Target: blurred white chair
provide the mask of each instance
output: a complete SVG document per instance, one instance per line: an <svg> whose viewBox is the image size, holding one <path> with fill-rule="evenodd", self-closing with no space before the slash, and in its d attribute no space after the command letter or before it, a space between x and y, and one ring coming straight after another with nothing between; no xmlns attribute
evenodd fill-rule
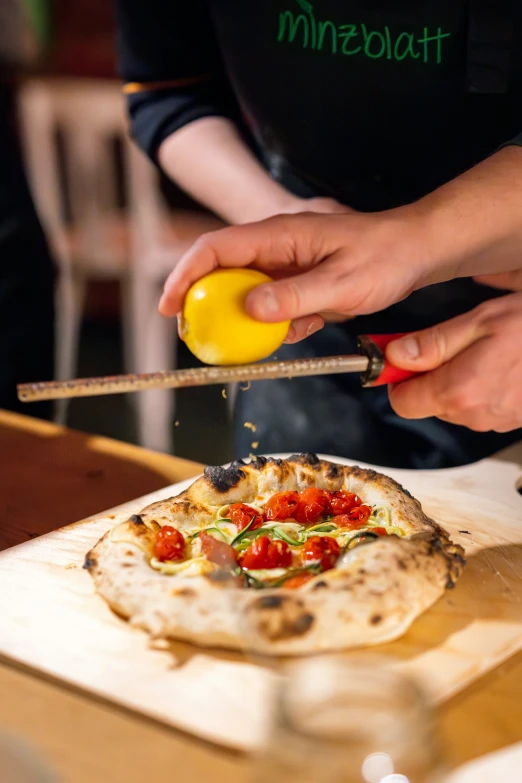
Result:
<svg viewBox="0 0 522 783"><path fill-rule="evenodd" d="M39 79L26 82L19 91L19 110L22 138L29 178L38 211L59 267L60 277L56 295L57 323L57 379L67 379L76 376L80 331L87 279L115 278L121 281L125 371L139 373L172 368L175 359L176 328L174 323L158 315L157 306L164 279L187 248L203 233L223 225L218 219L206 213L168 210L160 192L156 169L129 139L124 102L120 84L112 81L77 79ZM149 448L165 451L173 450L174 391L149 391L133 395L138 417L139 443ZM66 401L61 401L57 409L57 419L64 424L67 412ZM118 171L115 143L121 143L123 171Z"/></svg>

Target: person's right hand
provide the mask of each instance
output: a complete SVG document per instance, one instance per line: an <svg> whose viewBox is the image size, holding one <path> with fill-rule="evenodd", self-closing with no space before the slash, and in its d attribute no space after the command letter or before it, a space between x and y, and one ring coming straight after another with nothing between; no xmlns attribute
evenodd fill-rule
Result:
<svg viewBox="0 0 522 783"><path fill-rule="evenodd" d="M160 312L167 317L181 312L186 293L194 282L217 268L244 267L251 266L265 272L276 280L272 283L259 286L247 299L247 308L255 319L270 322L293 320L287 342L295 342L320 329L324 321L321 313L328 313L343 318L374 312L402 299L425 282L429 269L428 243L419 227L414 213L406 209L370 214L353 212L335 215L305 214L277 216L258 223L227 228L202 236L185 255L168 278L160 304Z"/></svg>
<svg viewBox="0 0 522 783"><path fill-rule="evenodd" d="M287 204L280 205L278 212L274 212L274 215L279 214L295 214L309 212L324 214L341 214L354 213L354 210L332 198L326 197L302 198L291 195Z"/></svg>

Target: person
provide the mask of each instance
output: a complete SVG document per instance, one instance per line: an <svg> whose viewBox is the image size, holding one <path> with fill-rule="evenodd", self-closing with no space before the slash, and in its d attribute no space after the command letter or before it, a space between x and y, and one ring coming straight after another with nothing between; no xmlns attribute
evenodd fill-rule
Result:
<svg viewBox="0 0 522 783"><path fill-rule="evenodd" d="M265 297L263 309L252 301L253 315L275 320L291 310L296 318L290 341L305 327L309 339L288 344L276 354L281 358L355 352L357 333L419 331L447 320L509 303L506 292L473 281L469 275L505 269L502 258L512 252L520 186L522 129L522 13L509 5L470 0L413 4L331 0L326 8L304 0L271 0L259 5L194 1L189 6L163 1L118 0L120 70L125 78L133 136L166 173L190 194L232 224L249 223L279 214L309 211L325 214L279 217L260 227L235 227L223 242L230 259L219 255L219 263L254 263L288 278L257 293ZM450 410L418 420L395 414L385 389L360 390L358 378L348 375L255 384L237 399L236 453L241 457L251 450L249 433L241 423L254 420L262 451L314 450L387 466L430 468L458 465L484 456L521 437L519 432L476 432ZM214 252L213 240L206 240L180 268L198 275ZM175 271L161 309L168 315L181 305L171 284L182 285ZM422 380L415 379L390 392L398 410L408 388ZM423 275L424 267L437 257L438 274ZM367 286L352 282L352 266L359 268ZM469 259L484 261L470 272L463 274ZM306 274L294 275L309 263L315 267ZM276 290L287 298L281 305L274 296Z"/></svg>
<svg viewBox="0 0 522 783"><path fill-rule="evenodd" d="M304 340L325 323L319 309L342 316L354 316L371 312L400 299L404 293L455 273L455 256L447 267L448 258L434 253L425 266L418 264L402 268L390 267L378 246L373 249L373 267L369 266L367 248L360 249L352 240L351 217L345 217L334 226L329 217L273 219L256 224L213 232L201 238L182 259L166 282L159 308L165 316L179 313L190 284L216 268L249 265L277 274L279 282L257 287L247 299L247 307L252 316L264 321L292 319L287 342ZM387 345L386 356L393 365L422 374L390 388L390 402L397 414L410 420L432 417L481 432L508 432L522 428L522 269L511 269L519 264L522 245L522 224L514 212L512 219L513 239L510 252L492 262L477 255L468 260L460 259L458 266L463 273L502 266L510 271L478 275L476 281L516 292L486 301L472 310L422 331L400 337ZM345 231L335 234L341 222L346 224ZM298 264L302 270L297 276L292 271ZM522 196L513 192L516 201L522 202ZM462 217L457 217L458 225L463 228ZM521 150L516 154L522 167Z"/></svg>
<svg viewBox="0 0 522 783"><path fill-rule="evenodd" d="M52 405L47 401L26 407L17 400L16 387L18 383L52 379L54 355L54 307L53 302L54 268L48 246L34 207L23 169L14 122L15 110L14 99L17 74L35 57L35 45L31 36L24 9L18 0L3 0L0 11L0 296L0 408L45 418L52 416Z"/></svg>

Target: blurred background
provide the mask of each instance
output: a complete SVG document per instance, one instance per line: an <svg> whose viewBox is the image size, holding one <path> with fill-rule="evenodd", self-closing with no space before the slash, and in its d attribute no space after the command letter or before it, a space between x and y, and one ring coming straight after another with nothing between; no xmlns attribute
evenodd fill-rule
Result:
<svg viewBox="0 0 522 783"><path fill-rule="evenodd" d="M60 275L56 295L56 375L60 378L161 370L198 365L177 337L175 323L161 318L155 311L165 277L187 247L203 232L214 227L216 220L164 179L127 138L127 125L121 85L116 72L112 3L102 0L23 0L38 50L21 74L17 73L13 113L31 191ZM212 464L225 461L231 456L230 405L220 387L166 391L75 400L57 409L57 420L77 429L97 433Z"/></svg>

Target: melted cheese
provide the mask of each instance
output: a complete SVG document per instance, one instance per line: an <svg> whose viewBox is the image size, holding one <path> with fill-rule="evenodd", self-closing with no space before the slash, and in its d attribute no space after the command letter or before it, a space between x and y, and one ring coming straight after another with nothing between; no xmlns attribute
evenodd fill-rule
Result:
<svg viewBox="0 0 522 783"><path fill-rule="evenodd" d="M163 562L152 556L150 563L152 568L162 573L172 575L180 575L192 577L208 574L216 570L216 565L212 563L204 556L200 556L192 559L179 562L167 561Z"/></svg>

